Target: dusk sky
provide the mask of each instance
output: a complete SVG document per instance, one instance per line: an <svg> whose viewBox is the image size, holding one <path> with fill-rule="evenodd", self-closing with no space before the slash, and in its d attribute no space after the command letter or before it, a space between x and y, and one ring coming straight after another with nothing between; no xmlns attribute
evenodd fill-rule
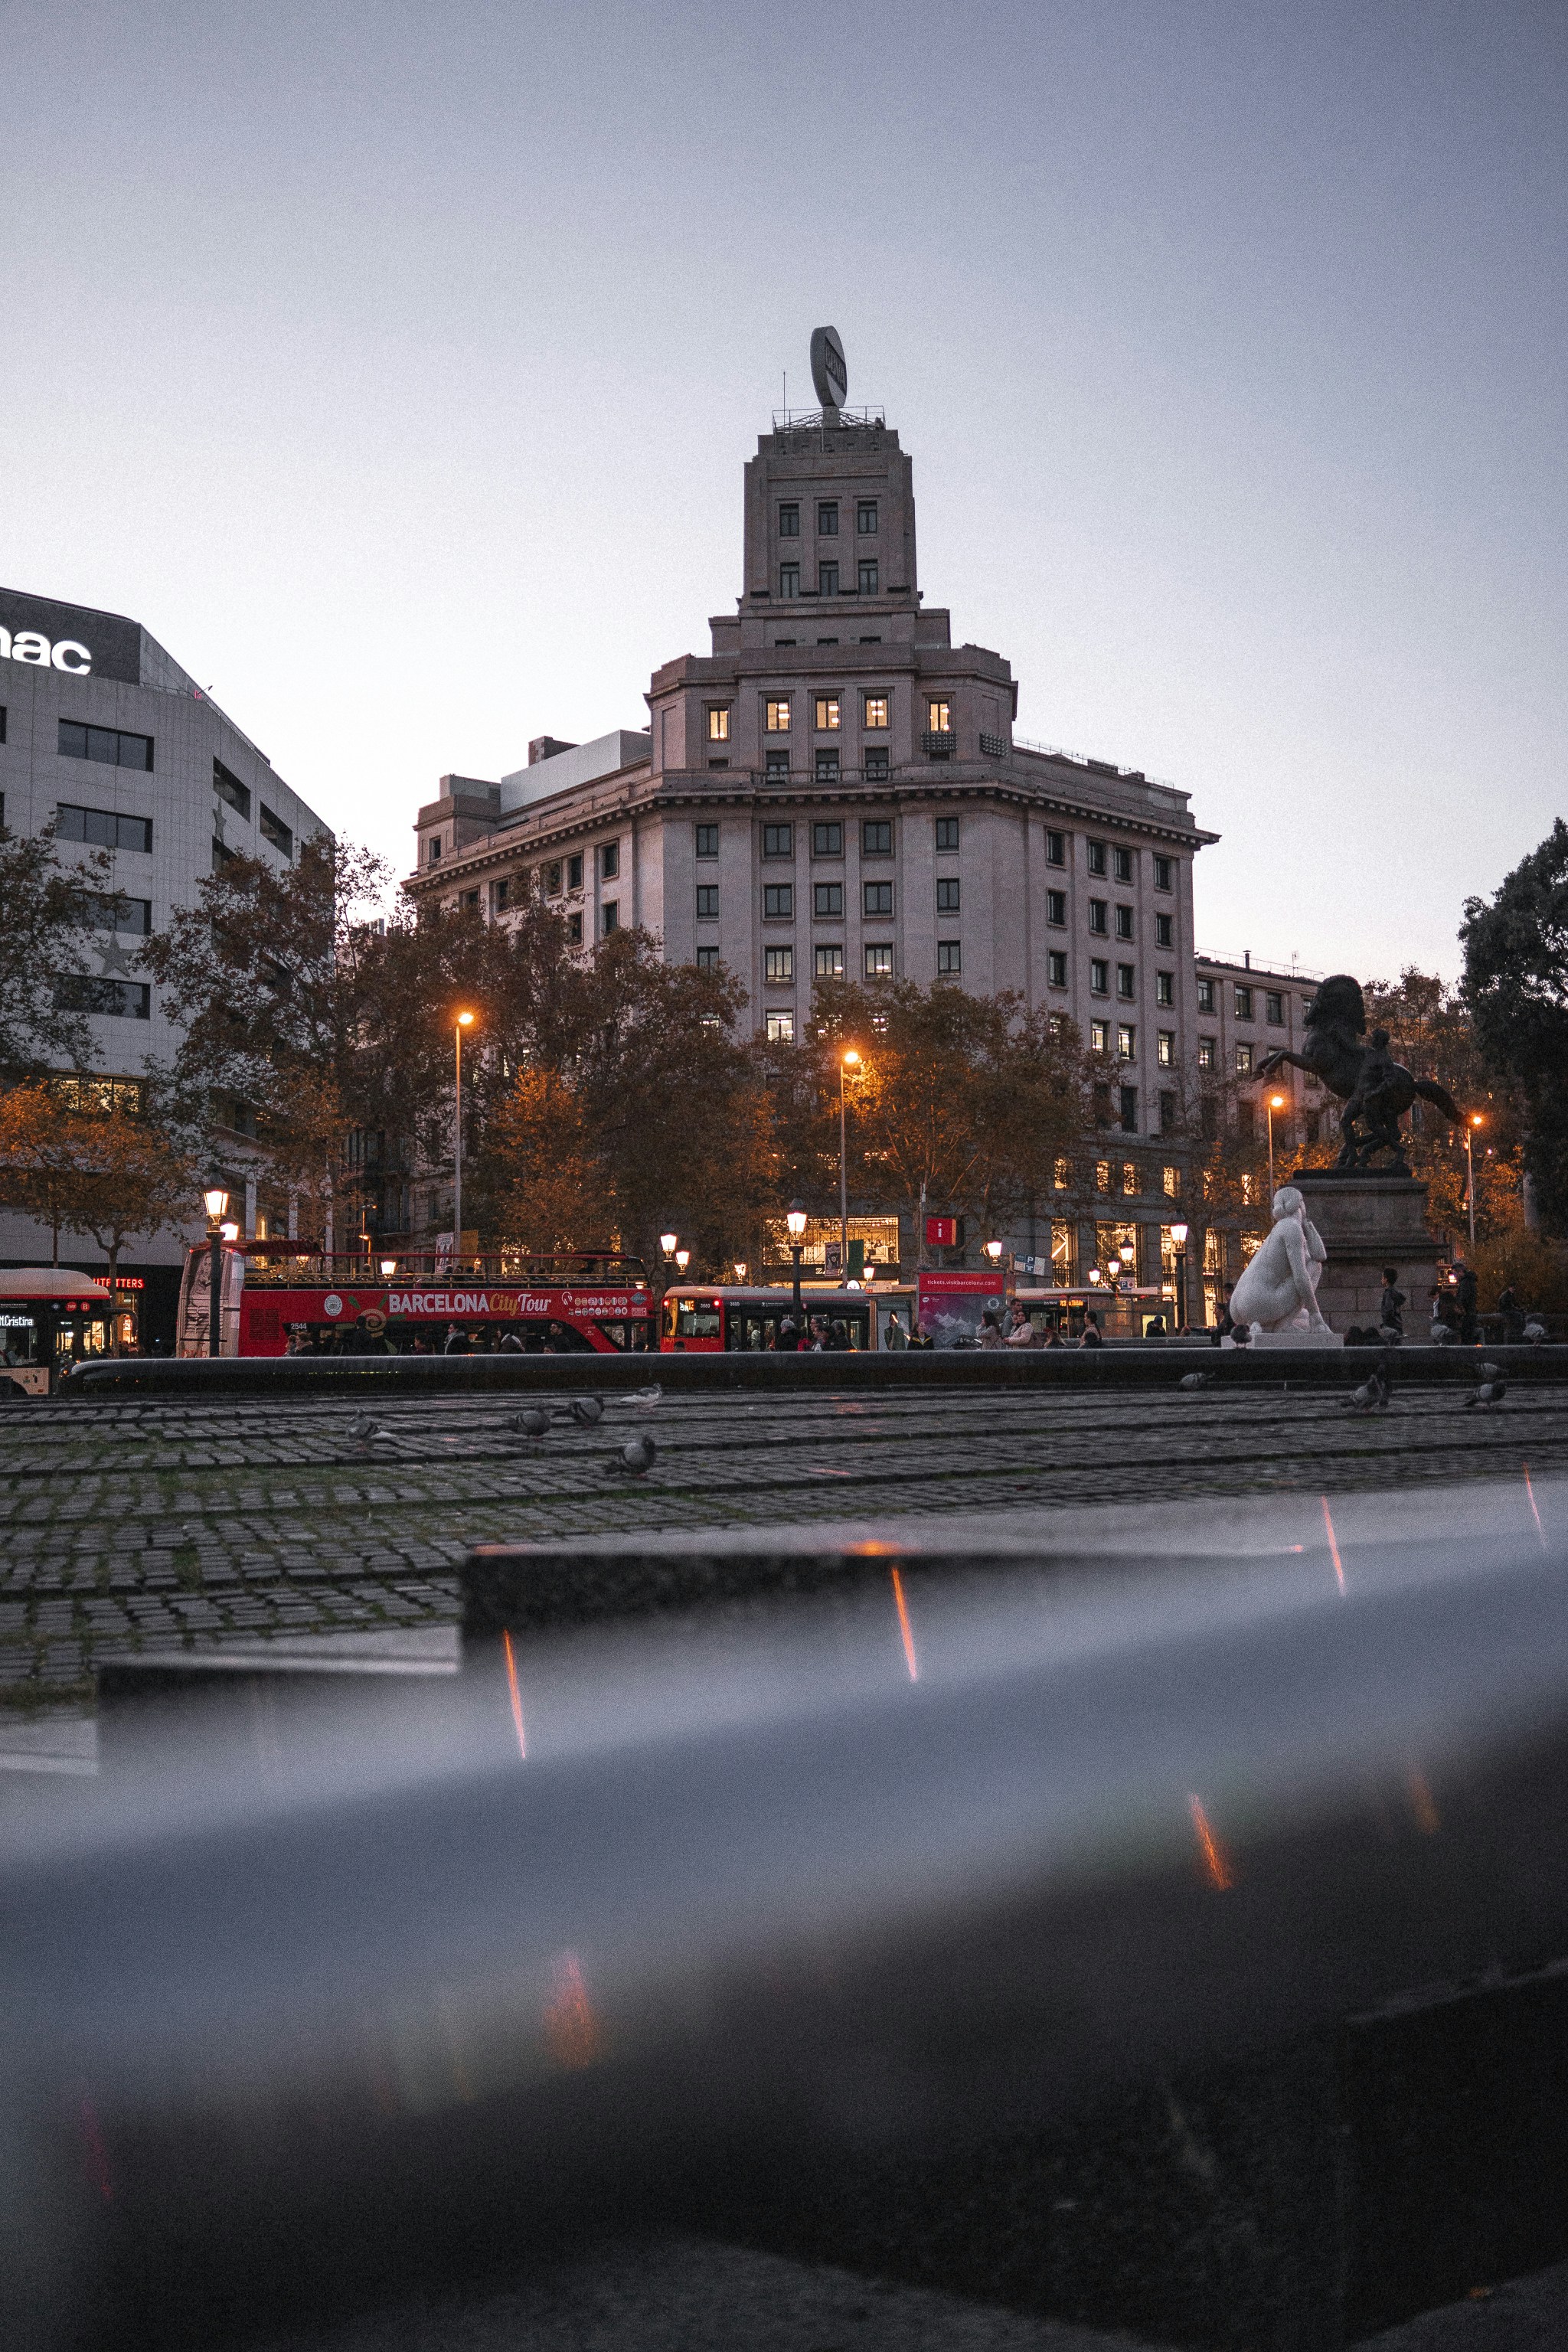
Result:
<svg viewBox="0 0 1568 2352"><path fill-rule="evenodd" d="M1563 810L1568 712L1568 12L1558 5L606 5L9 4L0 16L6 62L0 582L142 619L331 824L409 866L414 814L446 770L492 778L525 761L528 738L640 726L651 668L706 639L741 587L741 467L782 396L807 406L810 328L831 320L847 345L852 404L881 403L914 458L926 602L952 606L954 637L999 648L1021 682L1018 732L1173 781L1220 842L1196 866L1201 948L1387 976L1409 961L1454 975L1463 898L1490 891Z"/></svg>

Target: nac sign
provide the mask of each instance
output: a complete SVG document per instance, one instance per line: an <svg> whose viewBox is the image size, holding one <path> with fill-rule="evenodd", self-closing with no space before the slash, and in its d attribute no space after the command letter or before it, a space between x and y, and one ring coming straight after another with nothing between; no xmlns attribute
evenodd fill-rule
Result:
<svg viewBox="0 0 1568 2352"><path fill-rule="evenodd" d="M0 625L0 657L40 667L51 667L71 676L89 676L92 667L92 653L79 640L68 637L53 641L37 630L19 630L14 633Z"/></svg>

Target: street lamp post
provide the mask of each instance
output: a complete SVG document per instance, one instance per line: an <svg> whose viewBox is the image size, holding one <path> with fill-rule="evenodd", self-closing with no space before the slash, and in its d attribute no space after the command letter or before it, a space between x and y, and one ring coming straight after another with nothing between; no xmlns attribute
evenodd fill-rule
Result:
<svg viewBox="0 0 1568 2352"><path fill-rule="evenodd" d="M847 1200L847 1130L845 1081L847 1069L858 1066L860 1059L858 1050L849 1047L839 1056L840 1131L840 1281L847 1280L848 1273Z"/></svg>
<svg viewBox="0 0 1568 2352"><path fill-rule="evenodd" d="M221 1310L223 1223L228 1205L229 1194L216 1175L204 1192L204 1203L208 1222L209 1264L209 1318L208 1352L210 1358L217 1358L221 1351Z"/></svg>
<svg viewBox="0 0 1568 2352"><path fill-rule="evenodd" d="M1269 1195L1271 1202L1275 1189L1274 1116L1275 1110L1285 1108L1285 1098L1281 1094L1272 1093L1267 1098Z"/></svg>
<svg viewBox="0 0 1568 2352"><path fill-rule="evenodd" d="M1472 1260L1476 1244L1476 1219L1473 1163L1473 1142L1474 1131L1482 1122L1482 1114L1471 1114L1467 1123L1466 1131L1468 1185L1468 1239Z"/></svg>
<svg viewBox="0 0 1568 2352"><path fill-rule="evenodd" d="M475 1015L470 1012L458 1012L454 1022L455 1056L454 1166L455 1171L453 1221L453 1264L457 1265L462 1251L462 1071L461 1050L463 1029L473 1024Z"/></svg>
<svg viewBox="0 0 1568 2352"><path fill-rule="evenodd" d="M793 1308L797 1328L802 1308L801 1269L804 1238L807 1221L806 1211L797 1199L786 1213L786 1226L789 1234L793 1267Z"/></svg>
<svg viewBox="0 0 1568 2352"><path fill-rule="evenodd" d="M1187 1223L1177 1221L1170 1228L1174 1255L1176 1321L1178 1329L1185 1328L1187 1321L1185 1290L1185 1273L1186 1265L1185 1248L1188 1234Z"/></svg>

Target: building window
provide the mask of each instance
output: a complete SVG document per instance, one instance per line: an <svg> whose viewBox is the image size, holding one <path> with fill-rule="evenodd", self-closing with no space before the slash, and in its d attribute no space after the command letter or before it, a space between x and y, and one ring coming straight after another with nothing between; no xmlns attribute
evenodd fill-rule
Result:
<svg viewBox="0 0 1568 2352"><path fill-rule="evenodd" d="M619 870L618 858L619 844L610 843L603 845L599 853L601 877L605 879L616 878Z"/></svg>
<svg viewBox="0 0 1568 2352"><path fill-rule="evenodd" d="M818 783L836 782L840 779L840 754L838 747L816 747L815 754L815 779Z"/></svg>
<svg viewBox="0 0 1568 2352"><path fill-rule="evenodd" d="M928 699L928 731L934 733L952 733L951 703L948 698L935 698Z"/></svg>
<svg viewBox="0 0 1568 2352"><path fill-rule="evenodd" d="M938 851L955 851L960 847L959 821L956 817L943 817L935 820L935 846Z"/></svg>
<svg viewBox="0 0 1568 2352"><path fill-rule="evenodd" d="M1072 1176L1070 1160L1064 1157L1058 1157L1054 1161L1053 1179L1054 1190L1066 1191L1071 1188Z"/></svg>
<svg viewBox="0 0 1568 2352"><path fill-rule="evenodd" d="M1237 1104L1237 1130L1238 1140L1249 1142L1255 1139L1256 1129L1255 1106L1250 1100L1243 1100ZM1251 1198L1247 1189L1248 1179L1243 1177L1243 1200Z"/></svg>
<svg viewBox="0 0 1568 2352"><path fill-rule="evenodd" d="M715 945L706 945L698 947L696 953L696 962L699 969L710 970L718 968L720 961L720 949Z"/></svg>
<svg viewBox="0 0 1568 2352"><path fill-rule="evenodd" d="M1270 1025L1279 1026L1285 1024L1284 998L1282 992L1266 992L1265 999L1267 1022Z"/></svg>
<svg viewBox="0 0 1568 2352"><path fill-rule="evenodd" d="M1089 1022L1089 1045L1091 1053L1102 1055L1109 1052L1110 1034L1108 1022L1096 1019Z"/></svg>
<svg viewBox="0 0 1568 2352"><path fill-rule="evenodd" d="M795 600L800 596L800 567L797 562L781 563L779 574L781 600Z"/></svg>
<svg viewBox="0 0 1568 2352"><path fill-rule="evenodd" d="M1060 831L1047 830L1046 834L1046 857L1047 864L1058 866L1064 866L1066 863L1066 835Z"/></svg>
<svg viewBox="0 0 1568 2352"><path fill-rule="evenodd" d="M1124 1197L1138 1197L1142 1191L1140 1170L1137 1162L1126 1162L1121 1164L1121 1189Z"/></svg>
<svg viewBox="0 0 1568 2352"><path fill-rule="evenodd" d="M1152 861L1154 887L1161 891L1170 891L1173 887L1173 860L1169 856L1155 855Z"/></svg>
<svg viewBox="0 0 1568 2352"><path fill-rule="evenodd" d="M862 854L867 856L891 855L893 846L891 821L868 820L862 823Z"/></svg>
<svg viewBox="0 0 1568 2352"><path fill-rule="evenodd" d="M819 536L834 536L838 534L838 505L837 500L819 500L817 506L817 531Z"/></svg>
<svg viewBox="0 0 1568 2352"><path fill-rule="evenodd" d="M959 974L962 970L962 953L960 941L938 941L937 951L937 971L940 976L951 976Z"/></svg>
<svg viewBox="0 0 1568 2352"><path fill-rule="evenodd" d="M777 919L793 918L793 886L788 884L764 886L763 891L763 918Z"/></svg>
<svg viewBox="0 0 1568 2352"><path fill-rule="evenodd" d="M1234 1009L1237 1019L1250 1022L1254 1019L1253 992L1250 986L1236 984L1234 991Z"/></svg>
<svg viewBox="0 0 1568 2352"><path fill-rule="evenodd" d="M1047 920L1053 927L1065 927L1067 920L1067 899L1065 892L1051 890L1047 892Z"/></svg>
<svg viewBox="0 0 1568 2352"><path fill-rule="evenodd" d="M584 879L584 858L582 853L571 855L566 861L566 887L569 892L582 890Z"/></svg>
<svg viewBox="0 0 1568 2352"><path fill-rule="evenodd" d="M1197 1051L1197 1066L1200 1072L1213 1072L1216 1066L1216 1042L1213 1037L1199 1038Z"/></svg>
<svg viewBox="0 0 1568 2352"><path fill-rule="evenodd" d="M817 731L837 731L841 723L841 707L839 696L816 696L815 709L815 725Z"/></svg>
<svg viewBox="0 0 1568 2352"><path fill-rule="evenodd" d="M893 912L893 884L889 881L869 881L863 884L863 910L868 917L890 917Z"/></svg>
<svg viewBox="0 0 1568 2352"><path fill-rule="evenodd" d="M791 701L786 698L771 698L765 702L765 731L771 733L789 733L791 726Z"/></svg>
<svg viewBox="0 0 1568 2352"><path fill-rule="evenodd" d="M1109 963L1105 959L1095 958L1090 960L1089 971L1090 976L1089 982L1090 992L1099 995L1109 994Z"/></svg>
<svg viewBox="0 0 1568 2352"><path fill-rule="evenodd" d="M1108 1160L1098 1160L1095 1164L1095 1190L1099 1193L1110 1195L1112 1188L1111 1165Z"/></svg>
<svg viewBox="0 0 1568 2352"><path fill-rule="evenodd" d="M480 894L477 887L459 893L459 902L462 907L479 911Z"/></svg>
<svg viewBox="0 0 1568 2352"><path fill-rule="evenodd" d="M859 535L876 535L879 530L879 509L877 500L862 499L857 502L857 530Z"/></svg>
<svg viewBox="0 0 1568 2352"><path fill-rule="evenodd" d="M814 857L837 858L843 856L843 825L838 820L814 824L812 837L812 854Z"/></svg>
<svg viewBox="0 0 1568 2352"><path fill-rule="evenodd" d="M433 865L440 861L442 854L441 837L437 835L430 838L426 845L427 864Z"/></svg>
<svg viewBox="0 0 1568 2352"><path fill-rule="evenodd" d="M695 828L695 854L698 860L716 859L720 853L720 827L716 824L698 824Z"/></svg>
<svg viewBox="0 0 1568 2352"><path fill-rule="evenodd" d="M1117 1032L1117 1053L1120 1060L1131 1062L1136 1059L1136 1030L1132 1024L1120 1024Z"/></svg>
<svg viewBox="0 0 1568 2352"><path fill-rule="evenodd" d="M1157 1034L1157 1060L1160 1066L1165 1067L1174 1067L1176 1041L1175 1033L1163 1030Z"/></svg>
<svg viewBox="0 0 1568 2352"><path fill-rule="evenodd" d="M764 980L770 983L794 982L794 952L793 946L767 947L764 950Z"/></svg>
<svg viewBox="0 0 1568 2352"><path fill-rule="evenodd" d="M858 564L858 593L863 595L877 595L879 592L879 574L878 562L874 560L861 560Z"/></svg>
<svg viewBox="0 0 1568 2352"><path fill-rule="evenodd" d="M887 696L868 694L864 697L864 727L868 730L885 730L889 725L889 701Z"/></svg>
<svg viewBox="0 0 1568 2352"><path fill-rule="evenodd" d="M1155 913L1155 942L1158 947L1168 950L1173 946L1173 919L1169 913Z"/></svg>
<svg viewBox="0 0 1568 2352"><path fill-rule="evenodd" d="M251 795L249 791L221 761L214 757L214 788L220 797L241 816L248 822L251 814Z"/></svg>
<svg viewBox="0 0 1568 2352"><path fill-rule="evenodd" d="M574 911L567 919L568 937L569 943L574 945L582 944L584 937L584 919L581 910Z"/></svg>
<svg viewBox="0 0 1568 2352"><path fill-rule="evenodd" d="M1138 1088L1134 1086L1123 1086L1119 1088L1120 1103L1120 1124L1122 1133L1136 1134L1139 1130L1138 1106Z"/></svg>
<svg viewBox="0 0 1568 2352"><path fill-rule="evenodd" d="M1087 868L1091 875L1103 877L1107 871L1108 845L1102 841L1091 839L1086 842Z"/></svg>
<svg viewBox="0 0 1568 2352"><path fill-rule="evenodd" d="M1133 859L1131 851L1125 847L1118 846L1113 849L1112 857L1114 877L1118 882L1125 884L1132 882L1133 877Z"/></svg>
<svg viewBox="0 0 1568 2352"><path fill-rule="evenodd" d="M765 1015L765 1037L769 1044L792 1044L795 1041L795 1016L793 1010L769 1010Z"/></svg>
<svg viewBox="0 0 1568 2352"><path fill-rule="evenodd" d="M958 913L961 908L960 881L955 877L938 878L936 885L936 908L939 913Z"/></svg>
<svg viewBox="0 0 1568 2352"><path fill-rule="evenodd" d="M150 852L153 845L153 820L68 803L58 803L55 831L58 839L83 843L97 846Z"/></svg>
<svg viewBox="0 0 1568 2352"><path fill-rule="evenodd" d="M121 935L150 936L152 929L152 902L121 895L89 892L82 895L83 921L90 928Z"/></svg>
<svg viewBox="0 0 1568 2352"><path fill-rule="evenodd" d="M717 919L720 912L720 895L719 887L715 885L699 885L696 889L696 915L699 919Z"/></svg>
<svg viewBox="0 0 1568 2352"><path fill-rule="evenodd" d="M1133 937L1133 910L1131 906L1120 904L1115 908L1115 923L1116 936L1122 940L1131 940Z"/></svg>
<svg viewBox="0 0 1568 2352"><path fill-rule="evenodd" d="M789 772L789 755L787 751L771 750L765 752L765 774L770 779L787 779Z"/></svg>
<svg viewBox="0 0 1568 2352"><path fill-rule="evenodd" d="M727 742L730 739L730 706L708 706L707 714L709 740L714 742Z"/></svg>
<svg viewBox="0 0 1568 2352"><path fill-rule="evenodd" d="M1106 936L1109 926L1109 911L1108 903L1102 900L1091 898L1088 903L1088 926L1090 932L1100 936Z"/></svg>
<svg viewBox="0 0 1568 2352"><path fill-rule="evenodd" d="M1047 982L1050 986L1064 989L1068 985L1068 958L1065 952L1050 951L1047 955Z"/></svg>
<svg viewBox="0 0 1568 2352"><path fill-rule="evenodd" d="M261 803L258 818L259 829L263 838L284 856L292 859L294 838L291 829L265 804Z"/></svg>
<svg viewBox="0 0 1568 2352"><path fill-rule="evenodd" d="M818 883L814 886L814 915L816 919L841 919L844 913L844 886L839 882Z"/></svg>
<svg viewBox="0 0 1568 2352"><path fill-rule="evenodd" d="M867 781L886 781L889 775L889 752L885 747L867 747L864 756L864 773Z"/></svg>
<svg viewBox="0 0 1568 2352"><path fill-rule="evenodd" d="M893 950L890 944L883 945L867 945L864 950L864 971L867 978L879 978L891 977L893 969Z"/></svg>
<svg viewBox="0 0 1568 2352"><path fill-rule="evenodd" d="M1156 1003L1163 1007L1173 1006L1174 1000L1173 986L1173 972L1160 970L1156 974Z"/></svg>
<svg viewBox="0 0 1568 2352"><path fill-rule="evenodd" d="M1235 1067L1237 1075L1248 1076L1252 1074L1254 1066L1254 1047L1250 1042L1241 1042L1237 1045L1235 1051Z"/></svg>
<svg viewBox="0 0 1568 2352"><path fill-rule="evenodd" d="M1117 967L1117 995L1123 1000L1131 1000L1136 995L1136 984L1135 967L1125 963L1119 963Z"/></svg>
<svg viewBox="0 0 1568 2352"><path fill-rule="evenodd" d="M55 979L54 999L57 1009L71 1013L141 1020L150 1020L150 985L96 976L66 974Z"/></svg>
<svg viewBox="0 0 1568 2352"><path fill-rule="evenodd" d="M767 858L788 858L794 856L793 824L765 824L763 829L763 857Z"/></svg>
<svg viewBox="0 0 1568 2352"><path fill-rule="evenodd" d="M560 896L563 887L563 866L557 861L546 865L542 870L543 892L548 898Z"/></svg>
<svg viewBox="0 0 1568 2352"><path fill-rule="evenodd" d="M1196 1002L1198 1012L1211 1013L1215 1011L1215 983L1212 978L1199 977L1196 982Z"/></svg>
<svg viewBox="0 0 1568 2352"><path fill-rule="evenodd" d="M608 937L619 928L619 917L618 901L605 902L602 908L601 935Z"/></svg>
<svg viewBox="0 0 1568 2352"><path fill-rule="evenodd" d="M1160 1131L1163 1136L1173 1135L1176 1130L1176 1097L1173 1092L1161 1091L1159 1097Z"/></svg>
<svg viewBox="0 0 1568 2352"><path fill-rule="evenodd" d="M815 950L815 974L819 979L844 979L844 948L840 945L818 945Z"/></svg>
<svg viewBox="0 0 1568 2352"><path fill-rule="evenodd" d="M1179 1166L1167 1164L1162 1167L1162 1192L1166 1198L1179 1201L1182 1192L1182 1171Z"/></svg>
<svg viewBox="0 0 1568 2352"><path fill-rule="evenodd" d="M779 537L796 538L800 537L800 520L798 503L790 502L781 505L779 511Z"/></svg>
<svg viewBox="0 0 1568 2352"><path fill-rule="evenodd" d="M820 596L824 598L837 597L839 593L839 567L837 562L824 562L819 564L818 591Z"/></svg>
<svg viewBox="0 0 1568 2352"><path fill-rule="evenodd" d="M58 721L58 755L148 772L153 769L153 739L142 735L62 720Z"/></svg>

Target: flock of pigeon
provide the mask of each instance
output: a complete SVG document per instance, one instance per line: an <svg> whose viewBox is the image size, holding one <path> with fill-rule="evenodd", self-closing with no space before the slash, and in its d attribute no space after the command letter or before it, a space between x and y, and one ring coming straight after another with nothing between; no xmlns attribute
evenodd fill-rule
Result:
<svg viewBox="0 0 1568 2352"><path fill-rule="evenodd" d="M1384 1351L1367 1377L1342 1401L1346 1408L1362 1413L1387 1410L1393 1388L1393 1362L1391 1351ZM1496 1362L1483 1361L1479 1365L1477 1389L1464 1400L1465 1409L1492 1409L1499 1405L1506 1395L1508 1384ZM1177 1385L1184 1391L1195 1392L1212 1386L1215 1377L1212 1372L1195 1371L1183 1376Z"/></svg>

